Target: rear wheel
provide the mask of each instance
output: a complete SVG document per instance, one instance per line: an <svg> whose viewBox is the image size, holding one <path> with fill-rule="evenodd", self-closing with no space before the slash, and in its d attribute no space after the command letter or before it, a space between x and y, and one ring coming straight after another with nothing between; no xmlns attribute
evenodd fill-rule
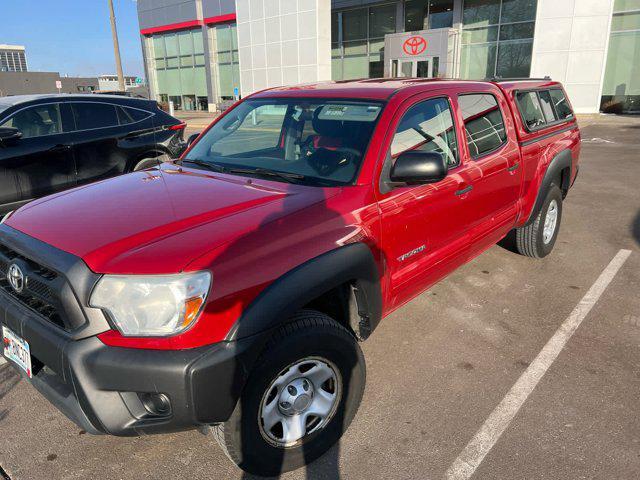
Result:
<svg viewBox="0 0 640 480"><path fill-rule="evenodd" d="M542 207L536 216L534 221L523 227L516 229L516 245L517 249L520 254L535 258L541 258L546 256L552 251L556 241L560 226L562 211L562 193L559 187L552 184L549 189Z"/></svg>
<svg viewBox="0 0 640 480"><path fill-rule="evenodd" d="M223 425L214 428L216 438L231 460L247 472L260 475L274 475L297 468L314 461L338 441L353 419L363 395L366 374L363 355L353 335L329 317L316 311L302 311L278 331L270 341L250 376L240 400L230 419Z"/></svg>
<svg viewBox="0 0 640 480"><path fill-rule="evenodd" d="M150 156L142 159L134 166L133 171L137 171L146 169L154 167L162 163L170 160L170 156L166 154L162 154L157 156Z"/></svg>

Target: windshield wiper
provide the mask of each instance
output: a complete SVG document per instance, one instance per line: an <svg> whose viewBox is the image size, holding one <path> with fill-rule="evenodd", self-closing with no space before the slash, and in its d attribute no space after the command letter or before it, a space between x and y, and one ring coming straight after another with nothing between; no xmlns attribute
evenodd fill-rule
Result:
<svg viewBox="0 0 640 480"><path fill-rule="evenodd" d="M205 168L209 170L218 172L223 173L228 171L227 168L219 164L205 161L197 159L190 159L186 158L181 160L176 161L177 164L190 163Z"/></svg>
<svg viewBox="0 0 640 480"><path fill-rule="evenodd" d="M224 172L230 173L234 173L254 175L267 176L277 177L287 182L292 183L296 183L295 180L303 180L307 177L301 174L287 172L283 172L262 168L242 168L226 167Z"/></svg>

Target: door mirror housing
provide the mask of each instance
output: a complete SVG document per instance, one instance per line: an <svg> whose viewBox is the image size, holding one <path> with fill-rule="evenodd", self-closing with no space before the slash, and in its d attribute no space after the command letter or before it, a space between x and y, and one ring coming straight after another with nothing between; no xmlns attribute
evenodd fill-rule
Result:
<svg viewBox="0 0 640 480"><path fill-rule="evenodd" d="M9 144L18 140L22 137L22 133L16 128L10 127L0 127L0 144Z"/></svg>
<svg viewBox="0 0 640 480"><path fill-rule="evenodd" d="M188 147L197 139L200 134L200 132L199 132L189 136L187 140L187 145Z"/></svg>
<svg viewBox="0 0 640 480"><path fill-rule="evenodd" d="M444 156L437 152L407 151L398 156L390 172L390 178L393 183L420 184L436 183L444 179L447 176L448 166Z"/></svg>

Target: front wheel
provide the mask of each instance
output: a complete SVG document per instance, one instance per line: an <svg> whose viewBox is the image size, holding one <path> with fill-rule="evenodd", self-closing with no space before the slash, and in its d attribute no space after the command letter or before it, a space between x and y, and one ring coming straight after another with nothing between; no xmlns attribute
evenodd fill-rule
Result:
<svg viewBox="0 0 640 480"><path fill-rule="evenodd" d="M542 207L536 216L534 221L523 227L516 229L516 246L519 253L523 255L535 258L540 258L544 257L550 253L554 246L558 235L562 213L562 193L559 187L552 184L549 189Z"/></svg>
<svg viewBox="0 0 640 480"><path fill-rule="evenodd" d="M339 440L357 412L364 390L366 373L363 355L353 335L329 317L317 311L302 311L278 331L269 342L255 369L250 375L240 400L230 419L224 424L213 429L216 438L231 460L244 470L257 475L270 476L298 468L315 460Z"/></svg>

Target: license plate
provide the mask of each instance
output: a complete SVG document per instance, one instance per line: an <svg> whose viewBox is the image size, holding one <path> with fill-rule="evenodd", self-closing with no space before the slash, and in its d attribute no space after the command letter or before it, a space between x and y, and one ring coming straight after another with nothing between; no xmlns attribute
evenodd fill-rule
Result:
<svg viewBox="0 0 640 480"><path fill-rule="evenodd" d="M28 377L32 378L31 360L29 344L5 326L2 326L3 342L3 353L6 358L12 361L25 371Z"/></svg>

